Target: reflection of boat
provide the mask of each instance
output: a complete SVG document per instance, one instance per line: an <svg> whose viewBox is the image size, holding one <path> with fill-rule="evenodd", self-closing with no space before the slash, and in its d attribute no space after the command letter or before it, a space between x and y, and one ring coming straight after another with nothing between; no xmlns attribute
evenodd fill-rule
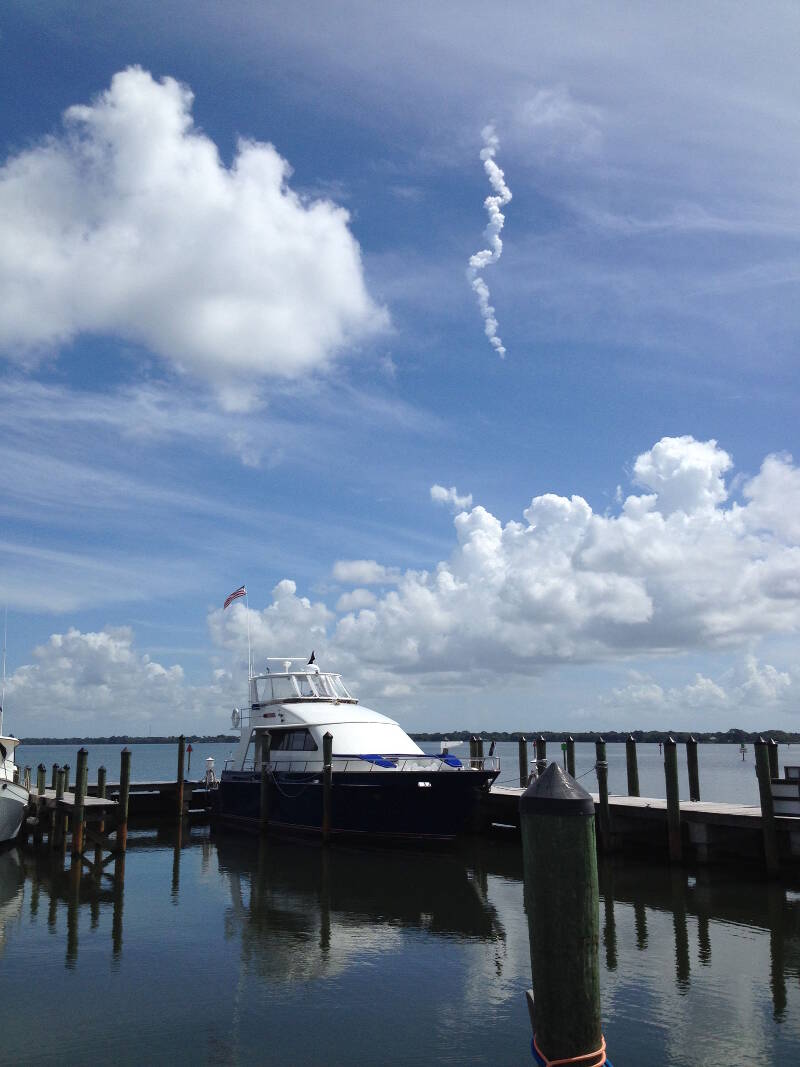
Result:
<svg viewBox="0 0 800 1067"><path fill-rule="evenodd" d="M251 840L227 834L215 837L220 873L227 879L232 900L225 926L240 933L243 954L257 973L283 982L338 974L349 965L374 954L391 954L399 947L405 930L424 930L428 935L504 945L505 931L492 904L485 900L463 861L454 853L414 855L407 852L348 849L325 850L300 842L262 838L256 851Z"/></svg>
<svg viewBox="0 0 800 1067"><path fill-rule="evenodd" d="M14 848L5 850L0 855L0 952L5 942L7 925L20 917L22 910L25 877L18 850Z"/></svg>
<svg viewBox="0 0 800 1067"><path fill-rule="evenodd" d="M321 672L313 662L292 671L293 659L285 659L283 670L250 676L250 710L234 711L233 724L241 730L239 748L220 776L218 813L227 820L257 826L261 815L261 769L266 767L270 826L319 832L323 821L324 736L332 737L330 834L362 834L392 838L451 838L470 825L482 797L500 771L497 758L461 759L447 753L426 755L395 721L360 705L345 687L339 675Z"/></svg>

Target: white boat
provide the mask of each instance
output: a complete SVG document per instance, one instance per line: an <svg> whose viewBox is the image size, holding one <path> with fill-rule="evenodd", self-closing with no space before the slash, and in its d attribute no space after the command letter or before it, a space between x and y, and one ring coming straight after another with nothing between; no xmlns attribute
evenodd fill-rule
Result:
<svg viewBox="0 0 800 1067"><path fill-rule="evenodd" d="M19 831L29 799L29 791L21 784L14 781L16 766L14 760L14 750L18 744L18 739L0 734L0 844L14 840Z"/></svg>
<svg viewBox="0 0 800 1067"><path fill-rule="evenodd" d="M7 612L5 613L2 658L2 688L0 692L0 845L14 840L19 832L29 799L29 791L15 780L17 768L14 759L14 751L19 743L18 739L4 734L3 729L6 677Z"/></svg>
<svg viewBox="0 0 800 1067"><path fill-rule="evenodd" d="M225 820L255 827L261 823L261 767L267 767L269 825L290 830L321 832L323 814L324 735L331 735L332 795L329 832L333 835L365 835L384 838L450 839L473 824L482 798L499 772L499 758L464 759L447 753L427 754L391 719L359 704L336 673L322 672L314 662L305 663L305 657L279 659L282 669L251 675L249 683L250 704L247 710L234 709L232 725L240 730L239 746L221 773L218 794L218 815Z"/></svg>

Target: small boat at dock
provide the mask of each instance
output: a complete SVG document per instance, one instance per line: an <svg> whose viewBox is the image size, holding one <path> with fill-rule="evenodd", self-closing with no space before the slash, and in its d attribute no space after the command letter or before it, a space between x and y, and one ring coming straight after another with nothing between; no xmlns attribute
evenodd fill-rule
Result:
<svg viewBox="0 0 800 1067"><path fill-rule="evenodd" d="M319 834L323 829L324 753L325 735L331 735L329 835L415 840L448 840L473 826L482 799L499 773L499 758L460 758L448 753L426 754L405 732L396 721L359 704L337 674L323 671L306 657L277 660L282 669L251 675L249 683L250 708L233 712L232 725L240 730L240 744L220 775L217 803L217 815L226 822L258 828L262 818L261 790L262 768L266 769L268 821L270 827Z"/></svg>

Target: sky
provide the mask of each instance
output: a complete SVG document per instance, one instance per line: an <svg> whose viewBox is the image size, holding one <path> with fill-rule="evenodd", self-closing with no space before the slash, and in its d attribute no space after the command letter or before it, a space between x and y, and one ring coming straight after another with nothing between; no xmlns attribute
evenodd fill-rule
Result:
<svg viewBox="0 0 800 1067"><path fill-rule="evenodd" d="M800 493L797 350L800 321L800 80L797 5L570 3L244 2L6 0L0 14L0 597L8 612L5 728L19 735L216 733L229 727L231 707L246 702L248 620L254 659L315 654L321 667L339 671L361 700L413 730L799 729ZM244 583L249 595L223 611L225 596Z"/></svg>

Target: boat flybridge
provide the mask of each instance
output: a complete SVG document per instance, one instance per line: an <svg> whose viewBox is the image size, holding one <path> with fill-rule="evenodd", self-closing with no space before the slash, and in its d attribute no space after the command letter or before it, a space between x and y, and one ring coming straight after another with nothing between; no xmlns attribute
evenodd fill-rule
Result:
<svg viewBox="0 0 800 1067"><path fill-rule="evenodd" d="M323 829L323 783L326 766L330 766L331 791L327 830L331 833L406 838L450 838L473 825L481 798L499 772L498 758L465 759L448 754L426 754L394 720L359 704L336 673L321 671L312 656L310 662L301 656L266 661L279 666L249 677L249 709L233 709L232 726L240 730L239 748L226 763L219 782L219 815L227 821L258 826L264 816L274 827L317 832ZM262 768L266 774L265 814L261 790Z"/></svg>

